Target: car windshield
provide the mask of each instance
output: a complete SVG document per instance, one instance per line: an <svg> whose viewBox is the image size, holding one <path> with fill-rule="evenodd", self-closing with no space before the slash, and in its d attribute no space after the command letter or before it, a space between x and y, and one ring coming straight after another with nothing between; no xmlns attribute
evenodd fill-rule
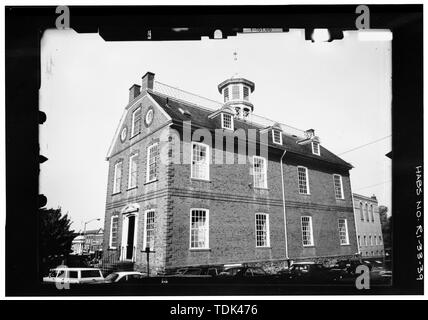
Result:
<svg viewBox="0 0 428 320"><path fill-rule="evenodd" d="M108 275L105 279L107 281L115 281L119 276L120 275L116 273L112 273Z"/></svg>

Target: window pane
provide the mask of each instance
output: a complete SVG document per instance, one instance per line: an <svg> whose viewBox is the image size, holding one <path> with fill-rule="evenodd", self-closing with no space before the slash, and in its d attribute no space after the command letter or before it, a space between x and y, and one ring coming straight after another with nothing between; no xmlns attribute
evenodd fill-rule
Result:
<svg viewBox="0 0 428 320"><path fill-rule="evenodd" d="M118 235L118 216L114 216L111 220L111 247L115 248L117 247Z"/></svg>
<svg viewBox="0 0 428 320"><path fill-rule="evenodd" d="M307 194L309 193L308 189L307 176L307 169L303 167L298 167L298 177L299 193L303 194Z"/></svg>
<svg viewBox="0 0 428 320"><path fill-rule="evenodd" d="M140 107L134 111L133 116L132 131L132 135L136 135L136 134L140 133L141 127L141 109Z"/></svg>
<svg viewBox="0 0 428 320"><path fill-rule="evenodd" d="M320 153L319 143L314 141L312 143L312 148L313 154L319 155Z"/></svg>
<svg viewBox="0 0 428 320"><path fill-rule="evenodd" d="M147 182L153 181L157 179L157 173L158 153L158 144L154 144L148 148L147 155Z"/></svg>
<svg viewBox="0 0 428 320"><path fill-rule="evenodd" d="M273 130L273 139L274 143L282 144L282 140L281 131L277 130Z"/></svg>
<svg viewBox="0 0 428 320"><path fill-rule="evenodd" d="M267 179L266 174L267 170L266 166L266 162L265 158L259 157L253 157L253 169L254 183L254 187L259 188L267 188Z"/></svg>
<svg viewBox="0 0 428 320"><path fill-rule="evenodd" d="M259 247L265 247L269 246L269 227L268 222L269 224L268 216L265 214L256 214L256 246Z"/></svg>
<svg viewBox="0 0 428 320"><path fill-rule="evenodd" d="M232 124L232 116L229 114L222 113L223 124L223 128L229 129L233 129Z"/></svg>
<svg viewBox="0 0 428 320"><path fill-rule="evenodd" d="M340 175L333 175L334 181L335 195L337 199L341 199L343 198L342 185L342 180Z"/></svg>
<svg viewBox="0 0 428 320"><path fill-rule="evenodd" d="M115 165L114 180L113 193L117 193L120 192L121 185L122 171L122 162L120 162Z"/></svg>
<svg viewBox="0 0 428 320"><path fill-rule="evenodd" d="M243 99L247 101L249 100L249 88L245 86L243 88Z"/></svg>
<svg viewBox="0 0 428 320"><path fill-rule="evenodd" d="M303 245L305 246L309 245L313 245L312 230L312 221L311 217L307 216L303 216L301 219L302 229L302 237Z"/></svg>
<svg viewBox="0 0 428 320"><path fill-rule="evenodd" d="M146 225L145 229L146 233L145 241L145 245L144 249L148 246L152 252L154 248L155 235L154 230L155 232L155 211L150 210L152 211L147 211L146 216Z"/></svg>
<svg viewBox="0 0 428 320"><path fill-rule="evenodd" d="M130 159L130 162L129 167L130 165L129 172L129 183L128 188L132 188L136 186L137 184L137 155L133 155Z"/></svg>
<svg viewBox="0 0 428 320"><path fill-rule="evenodd" d="M229 100L229 88L225 88L224 91L224 102L230 101Z"/></svg>
<svg viewBox="0 0 428 320"><path fill-rule="evenodd" d="M339 219L339 232L340 244L348 244L347 224L347 223L346 219Z"/></svg>
<svg viewBox="0 0 428 320"><path fill-rule="evenodd" d="M206 210L191 210L191 217L190 240L190 248L208 248L208 226L206 216Z"/></svg>
<svg viewBox="0 0 428 320"><path fill-rule="evenodd" d="M192 160L191 177L194 178L208 180L209 178L209 168L208 149L206 145L194 143L192 147L193 148L192 153Z"/></svg>

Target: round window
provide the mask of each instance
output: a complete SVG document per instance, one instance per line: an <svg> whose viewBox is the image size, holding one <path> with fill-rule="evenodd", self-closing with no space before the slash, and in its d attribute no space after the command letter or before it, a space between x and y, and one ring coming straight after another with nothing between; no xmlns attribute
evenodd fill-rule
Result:
<svg viewBox="0 0 428 320"><path fill-rule="evenodd" d="M145 118L146 125L148 126L152 123L153 119L153 110L151 107L147 112Z"/></svg>
<svg viewBox="0 0 428 320"><path fill-rule="evenodd" d="M121 136L120 137L122 142L124 142L126 138L127 134L127 128L126 126L124 127L123 128L121 132Z"/></svg>

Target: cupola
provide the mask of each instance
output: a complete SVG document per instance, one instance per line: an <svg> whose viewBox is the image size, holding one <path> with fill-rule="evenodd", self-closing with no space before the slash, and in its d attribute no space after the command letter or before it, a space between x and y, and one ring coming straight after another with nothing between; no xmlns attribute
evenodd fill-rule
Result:
<svg viewBox="0 0 428 320"><path fill-rule="evenodd" d="M225 105L233 109L235 113L235 117L242 119L246 118L252 113L254 108L252 103L250 101L250 94L255 90L255 85L253 82L243 78L231 78L224 81L218 85L218 89L223 98Z"/></svg>

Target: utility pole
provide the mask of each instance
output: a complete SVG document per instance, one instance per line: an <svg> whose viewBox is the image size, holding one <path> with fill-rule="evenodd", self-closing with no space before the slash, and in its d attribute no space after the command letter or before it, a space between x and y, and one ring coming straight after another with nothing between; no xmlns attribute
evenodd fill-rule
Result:
<svg viewBox="0 0 428 320"><path fill-rule="evenodd" d="M150 271L149 262L150 259L149 256L150 253L155 253L155 251L150 251L150 247L146 247L144 251L143 249L142 252L145 252L147 255L147 277L151 276L150 275Z"/></svg>

